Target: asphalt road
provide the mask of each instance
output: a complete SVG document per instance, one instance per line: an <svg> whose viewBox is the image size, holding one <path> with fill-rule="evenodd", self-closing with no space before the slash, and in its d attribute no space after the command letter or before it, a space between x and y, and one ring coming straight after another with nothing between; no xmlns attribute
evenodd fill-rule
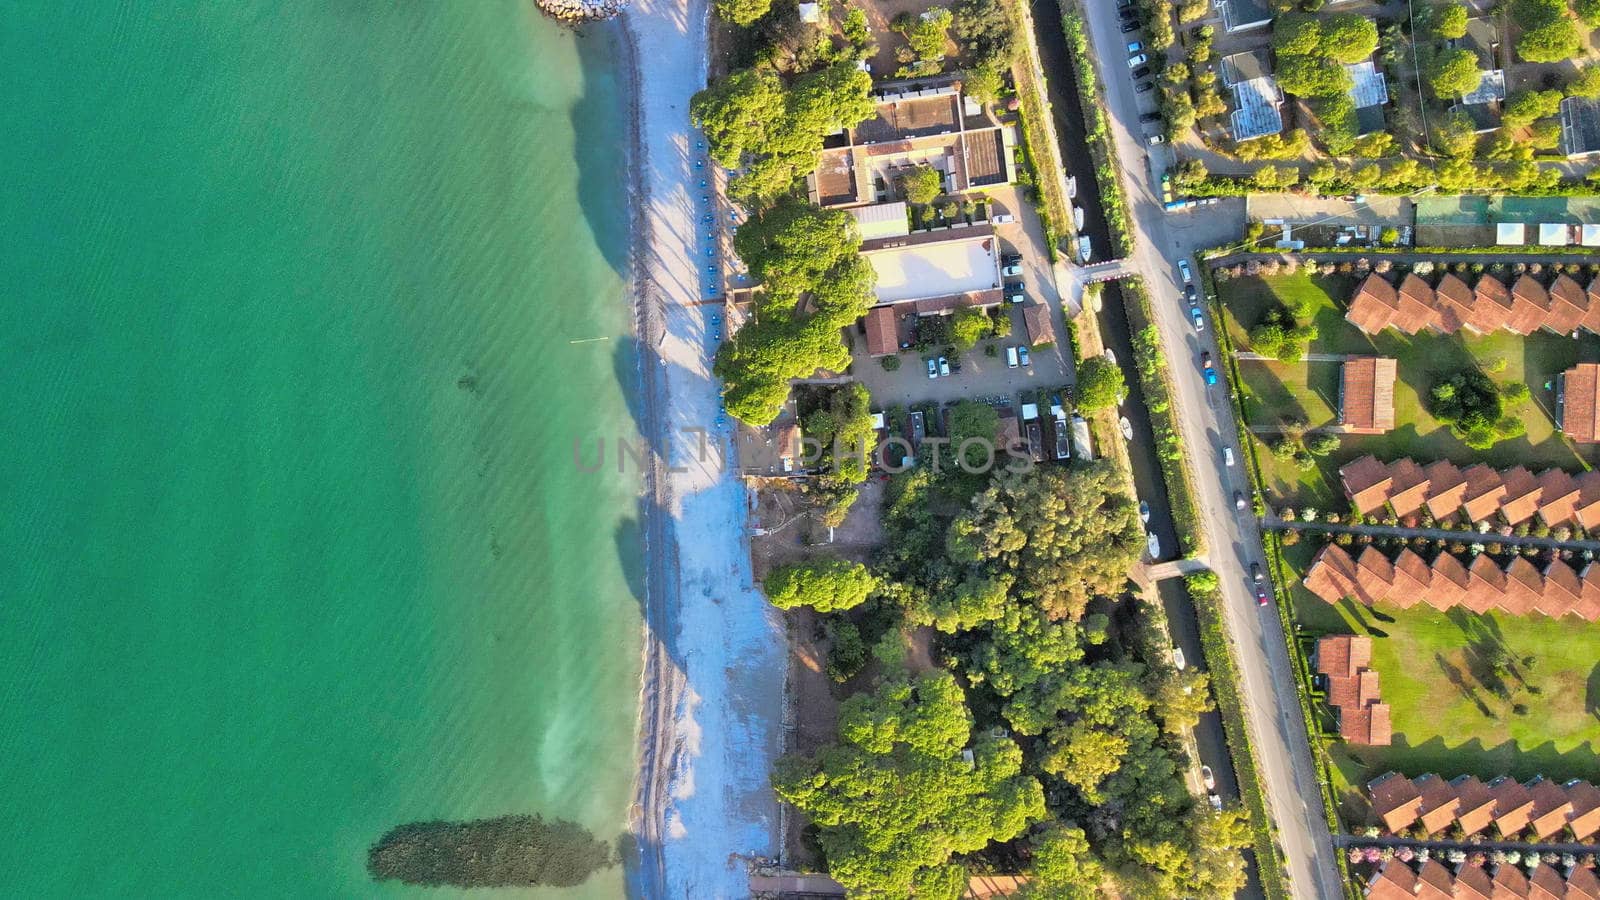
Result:
<svg viewBox="0 0 1600 900"><path fill-rule="evenodd" d="M1291 894L1296 897L1340 900L1343 895L1312 756L1302 720L1285 638L1276 610L1258 607L1249 583L1249 563L1264 560L1260 534L1251 516L1234 511L1233 492L1249 490L1231 408L1224 385L1206 386L1198 362L1201 351L1209 351L1219 367L1222 362L1209 316L1205 333L1195 333L1182 297L1175 260L1240 235L1243 212L1221 205L1168 215L1161 207L1155 174L1168 160L1166 147L1149 148L1139 118L1143 96L1135 93L1123 51L1128 37L1120 33L1117 4L1108 2L1081 3L1099 61L1100 83L1122 169L1120 174L1129 202L1136 245L1131 261L1150 289L1156 321L1176 388L1175 405L1185 440L1193 456L1201 522L1209 548L1209 562L1220 578L1224 600L1224 620L1237 648L1246 716L1255 744L1267 801L1289 869ZM1230 468L1222 463L1222 447L1233 446L1236 465Z"/></svg>

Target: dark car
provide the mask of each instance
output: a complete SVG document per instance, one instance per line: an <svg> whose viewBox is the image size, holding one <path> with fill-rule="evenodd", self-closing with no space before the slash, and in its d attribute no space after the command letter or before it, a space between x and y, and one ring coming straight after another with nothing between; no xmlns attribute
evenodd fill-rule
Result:
<svg viewBox="0 0 1600 900"><path fill-rule="evenodd" d="M1139 119L1140 123L1145 124L1155 123L1161 121L1161 114L1154 112L1141 115Z"/></svg>
<svg viewBox="0 0 1600 900"><path fill-rule="evenodd" d="M1204 367L1210 367L1212 361L1211 354L1207 351L1203 351L1201 355L1201 365Z"/></svg>
<svg viewBox="0 0 1600 900"><path fill-rule="evenodd" d="M1150 91L1154 85L1148 82L1142 82L1137 84L1135 89L1137 93L1144 93Z"/></svg>
<svg viewBox="0 0 1600 900"><path fill-rule="evenodd" d="M1121 27L1121 33L1128 34L1138 31L1141 26L1137 21L1125 21Z"/></svg>
<svg viewBox="0 0 1600 900"><path fill-rule="evenodd" d="M1009 281L1005 283L1004 287L1005 293L1020 292L1025 291L1025 285L1023 281L1019 280L1017 281Z"/></svg>
<svg viewBox="0 0 1600 900"><path fill-rule="evenodd" d="M1007 266L1019 264L1022 260L1022 254L1013 252L1002 254L1001 259L1002 263Z"/></svg>
<svg viewBox="0 0 1600 900"><path fill-rule="evenodd" d="M1141 79L1149 76L1151 72L1150 66L1141 66L1133 70L1133 76L1135 80Z"/></svg>
<svg viewBox="0 0 1600 900"><path fill-rule="evenodd" d="M1263 581L1263 574L1259 563L1252 563L1250 568L1252 580L1254 583L1259 584Z"/></svg>
<svg viewBox="0 0 1600 900"><path fill-rule="evenodd" d="M1185 285L1184 292L1185 299L1192 305L1197 304L1197 292L1195 286L1191 284L1192 285Z"/></svg>

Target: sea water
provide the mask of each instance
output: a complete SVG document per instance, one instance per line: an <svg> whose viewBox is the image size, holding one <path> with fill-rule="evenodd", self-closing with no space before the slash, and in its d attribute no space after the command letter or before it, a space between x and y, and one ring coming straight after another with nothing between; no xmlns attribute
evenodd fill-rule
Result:
<svg viewBox="0 0 1600 900"><path fill-rule="evenodd" d="M635 478L576 473L573 438L632 434L626 289L625 88L605 31L576 36L541 20L530 2L89 3L10 5L0 26L0 293L0 796L4 803L0 893L17 897L303 897L417 893L368 880L365 852L387 829L406 822L534 813L574 820L607 842L622 835L633 772L640 624ZM616 868L556 896L617 896L624 881Z"/></svg>

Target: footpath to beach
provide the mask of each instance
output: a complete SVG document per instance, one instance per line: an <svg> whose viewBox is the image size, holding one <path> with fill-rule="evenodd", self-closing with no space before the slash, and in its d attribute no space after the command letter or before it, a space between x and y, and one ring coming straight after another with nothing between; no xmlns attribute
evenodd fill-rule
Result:
<svg viewBox="0 0 1600 900"><path fill-rule="evenodd" d="M726 431L716 430L720 386L712 376L708 319L718 307L699 305L701 279L696 254L698 181L709 172L693 167L698 136L689 127L689 97L707 82L707 0L637 0L620 18L632 81L633 260L640 346L643 430L657 458L646 496L647 609L640 726L640 766L630 824L637 840L637 856L630 861L630 892L647 898L729 898L749 896L746 858L776 856L779 809L767 773L780 748L785 659L783 622L753 585L746 535L747 493L726 456L733 451ZM684 429L705 429L705 445Z"/></svg>

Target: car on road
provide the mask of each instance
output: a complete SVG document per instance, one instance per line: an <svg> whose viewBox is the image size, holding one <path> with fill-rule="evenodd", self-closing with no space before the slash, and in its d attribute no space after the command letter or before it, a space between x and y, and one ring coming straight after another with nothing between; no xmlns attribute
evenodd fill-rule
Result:
<svg viewBox="0 0 1600 900"><path fill-rule="evenodd" d="M1142 124L1150 124L1159 122L1162 119L1160 113L1156 112L1151 112L1140 115L1139 122Z"/></svg>
<svg viewBox="0 0 1600 900"><path fill-rule="evenodd" d="M1119 17L1123 19L1136 19L1139 15L1138 9L1130 5L1124 5L1119 12Z"/></svg>
<svg viewBox="0 0 1600 900"><path fill-rule="evenodd" d="M1141 26L1137 21L1129 20L1128 21L1124 21L1121 27L1121 32L1125 34L1138 32Z"/></svg>
<svg viewBox="0 0 1600 900"><path fill-rule="evenodd" d="M1264 585L1258 585L1255 590L1257 603L1259 607L1264 607L1269 604L1270 598Z"/></svg>
<svg viewBox="0 0 1600 900"><path fill-rule="evenodd" d="M946 357L940 356L937 361L940 377L948 377L951 373L950 365Z"/></svg>
<svg viewBox="0 0 1600 900"><path fill-rule="evenodd" d="M1240 491L1234 491L1234 503L1236 510L1242 510L1246 509L1247 503L1244 493Z"/></svg>
<svg viewBox="0 0 1600 900"><path fill-rule="evenodd" d="M1197 332L1204 332L1204 321L1202 313L1198 307L1191 307L1190 312L1192 321Z"/></svg>
<svg viewBox="0 0 1600 900"><path fill-rule="evenodd" d="M1222 448L1223 454L1223 458L1226 466L1231 467L1235 465L1234 455L1231 446L1225 446Z"/></svg>
<svg viewBox="0 0 1600 900"><path fill-rule="evenodd" d="M1198 296L1196 288L1191 284L1186 284L1184 290L1185 299L1192 305L1198 304Z"/></svg>
<svg viewBox="0 0 1600 900"><path fill-rule="evenodd" d="M1165 142L1165 138L1161 133L1149 135L1146 140L1148 144L1152 146L1159 145Z"/></svg>
<svg viewBox="0 0 1600 900"><path fill-rule="evenodd" d="M1214 386L1218 384L1218 377L1215 369L1209 366L1204 369L1204 377L1208 386Z"/></svg>
<svg viewBox="0 0 1600 900"><path fill-rule="evenodd" d="M1192 284L1192 271L1188 259L1180 259L1177 264L1178 269L1183 282L1186 286Z"/></svg>
<svg viewBox="0 0 1600 900"><path fill-rule="evenodd" d="M1007 213L992 215L990 219L991 224L1010 224L1016 222L1015 215Z"/></svg>
<svg viewBox="0 0 1600 900"><path fill-rule="evenodd" d="M1142 42L1137 40L1127 43L1127 52L1130 54L1134 54L1139 52L1144 49Z"/></svg>
<svg viewBox="0 0 1600 900"><path fill-rule="evenodd" d="M1002 275L1007 276L1015 276L1020 275L1022 271L1021 266L1017 263L1013 262L1003 266L1002 270Z"/></svg>
<svg viewBox="0 0 1600 900"><path fill-rule="evenodd" d="M1025 367L1030 366L1029 351L1027 346L1018 346L1018 354L1020 365Z"/></svg>
<svg viewBox="0 0 1600 900"><path fill-rule="evenodd" d="M1006 356L1008 368L1017 368L1019 364L1018 359L1019 359L1018 348L1014 346L1006 348Z"/></svg>
<svg viewBox="0 0 1600 900"><path fill-rule="evenodd" d="M1250 570L1252 582L1258 584L1262 583L1264 577L1261 567L1259 563L1251 563Z"/></svg>
<svg viewBox="0 0 1600 900"><path fill-rule="evenodd" d="M1209 791L1215 791L1215 783L1213 771L1207 765L1201 765L1201 777L1204 787Z"/></svg>
<svg viewBox="0 0 1600 900"><path fill-rule="evenodd" d="M1133 77L1136 81L1145 78L1151 74L1151 70L1149 66L1141 66L1133 71Z"/></svg>
<svg viewBox="0 0 1600 900"><path fill-rule="evenodd" d="M1135 90L1136 93L1145 93L1153 89L1153 85L1148 82L1142 82L1136 85Z"/></svg>
<svg viewBox="0 0 1600 900"><path fill-rule="evenodd" d="M1149 62L1149 58L1147 54L1139 53L1128 59L1128 67L1132 70Z"/></svg>
<svg viewBox="0 0 1600 900"><path fill-rule="evenodd" d="M928 378L933 379L938 379L938 368L937 361L930 357L927 361L927 370Z"/></svg>

